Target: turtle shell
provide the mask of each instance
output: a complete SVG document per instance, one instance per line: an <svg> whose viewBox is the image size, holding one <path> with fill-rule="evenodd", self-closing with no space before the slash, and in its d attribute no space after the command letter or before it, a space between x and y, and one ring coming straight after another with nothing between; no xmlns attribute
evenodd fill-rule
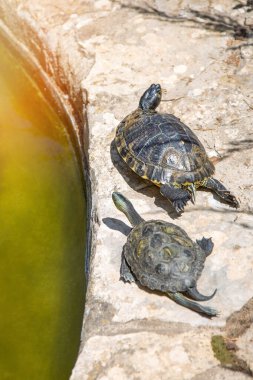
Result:
<svg viewBox="0 0 253 380"><path fill-rule="evenodd" d="M195 134L189 128L173 115L169 114L162 114L152 110L145 110L137 109L122 121L117 128L115 140L118 151L122 157L131 168L134 171L143 178L148 179L158 185L173 182L178 184L191 183L197 182L209 177L214 173L214 166L209 160L207 155L203 146Z"/></svg>
<svg viewBox="0 0 253 380"><path fill-rule="evenodd" d="M190 239L184 230L173 224L157 220L152 220L141 223L132 230L123 249L123 254L132 272L136 278L142 285L154 290L159 290L165 292L184 292L190 287L195 286L198 279L203 269L206 255L199 245Z"/></svg>

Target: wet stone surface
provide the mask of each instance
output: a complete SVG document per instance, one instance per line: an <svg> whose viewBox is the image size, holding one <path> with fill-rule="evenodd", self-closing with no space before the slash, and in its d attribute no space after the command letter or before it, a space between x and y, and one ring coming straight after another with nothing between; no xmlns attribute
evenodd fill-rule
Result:
<svg viewBox="0 0 253 380"><path fill-rule="evenodd" d="M10 1L0 0L5 22L32 51L36 50L26 35L19 32L17 26L21 21L25 28L30 28L37 39L36 43L46 50L42 66L54 79L77 110L81 121L87 109L88 129L84 138L89 140L89 159L95 215L93 222L93 250L81 348L71 379L190 379L246 379L248 375L232 372L220 367L211 350L211 336L221 332L228 317L246 303L253 295L252 268L253 207L252 162L253 134L252 130L253 98L252 91L253 79L253 48L251 39L235 39L235 26L217 32L217 18L212 29L207 25L205 14L211 12L219 15L227 14L241 24L247 15L248 23L253 22L253 12L248 12L243 8L232 10L237 1L170 1L170 10L167 1L123 2L100 0L95 2L43 1ZM240 208L235 210L224 204L208 191L197 191L196 204L187 206L183 215L176 219L169 204L154 186L143 188L144 182L128 169L119 157L112 142L117 124L137 107L141 94L152 83L160 83L167 92L158 110L172 113L193 129L205 147L216 168L215 176L240 200ZM113 191L120 191L130 199L144 219L160 219L175 223L184 229L192 239L213 238L214 252L208 257L198 286L201 293L210 294L217 287L217 293L213 299L205 303L219 310L219 316L210 320L178 305L165 296L143 290L135 284L125 284L118 280L122 247L130 230L128 221L114 206L110 196ZM173 20L160 14L183 14L190 8L202 13L189 21ZM240 351L250 366L250 328L241 339Z"/></svg>

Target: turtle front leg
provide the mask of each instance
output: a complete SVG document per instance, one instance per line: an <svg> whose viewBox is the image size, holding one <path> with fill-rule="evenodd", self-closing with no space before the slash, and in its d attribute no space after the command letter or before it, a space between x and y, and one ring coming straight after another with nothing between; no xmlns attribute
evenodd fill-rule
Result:
<svg viewBox="0 0 253 380"><path fill-rule="evenodd" d="M165 197L169 199L177 212L181 212L183 211L186 204L191 198L191 194L186 189L174 187L173 185L169 184L163 184L160 189L160 193Z"/></svg>
<svg viewBox="0 0 253 380"><path fill-rule="evenodd" d="M121 264L120 271L120 279L123 279L124 282L134 282L136 281L132 273L128 264L127 263L123 253L122 254Z"/></svg>
<svg viewBox="0 0 253 380"><path fill-rule="evenodd" d="M206 254L206 256L209 256L211 253L213 249L214 245L214 243L213 243L211 238L207 238L207 240L204 236L201 240L196 240L197 243L202 249Z"/></svg>
<svg viewBox="0 0 253 380"><path fill-rule="evenodd" d="M190 309L204 315L209 317L213 317L218 315L218 312L213 308L205 306L200 305L197 303L188 299L185 297L180 293L171 293L169 292L165 294L169 295L167 296L170 298L180 305Z"/></svg>
<svg viewBox="0 0 253 380"><path fill-rule="evenodd" d="M218 194L220 198L221 198L232 207L237 208L239 207L239 203L236 198L236 197L232 195L230 191L225 188L217 179L211 178L209 178L204 182L203 187L205 187L212 190Z"/></svg>

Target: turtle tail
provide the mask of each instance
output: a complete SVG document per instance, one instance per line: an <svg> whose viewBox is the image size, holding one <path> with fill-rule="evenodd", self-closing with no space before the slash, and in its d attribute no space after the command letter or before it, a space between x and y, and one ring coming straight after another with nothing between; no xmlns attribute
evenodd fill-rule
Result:
<svg viewBox="0 0 253 380"><path fill-rule="evenodd" d="M119 192L113 192L112 194L112 198L115 205L120 211L124 213L133 227L138 225L145 220L137 213L137 212L134 208L131 202Z"/></svg>

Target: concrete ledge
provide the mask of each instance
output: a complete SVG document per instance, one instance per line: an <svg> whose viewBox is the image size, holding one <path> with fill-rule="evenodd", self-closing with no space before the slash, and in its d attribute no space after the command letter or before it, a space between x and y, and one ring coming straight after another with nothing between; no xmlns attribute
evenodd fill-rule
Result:
<svg viewBox="0 0 253 380"><path fill-rule="evenodd" d="M143 3L122 3L106 0L69 2L65 0L35 2L28 0L0 0L1 27L22 45L58 90L76 125L76 133L81 150L88 160L92 194L91 226L93 231L92 256L80 354L70 379L195 379L246 379L247 374L233 373L220 367L211 350L211 336L221 332L229 316L244 305L253 294L252 271L252 150L253 146L252 127L253 47L245 41L235 40L231 33L221 33L189 21L183 23L164 21L155 14L143 11ZM119 190L131 199L143 217L170 220L167 201L160 196L157 188L141 189L143 182L123 166L111 144L116 126L121 119L137 107L140 94L153 82L160 82L167 90L166 98L170 101L162 104L160 109L177 115L196 132L216 166L216 175L241 201L240 209L236 211L220 203L208 192L198 192L196 205L187 206L185 213L174 222L185 229L192 239L212 236L215 246L214 252L207 261L199 286L203 293L209 293L217 286L218 292L214 299L208 303L220 310L220 316L210 321L175 304L166 297L144 291L133 284L125 284L119 281L120 254L128 232L127 220L112 206L111 191ZM231 1L215 1L212 7L210 1L192 2L174 0L168 5L165 1L148 2L163 12L176 14L189 5L200 11L227 12L239 22L245 17L243 11L232 11ZM250 339L245 333L243 338L249 343Z"/></svg>

